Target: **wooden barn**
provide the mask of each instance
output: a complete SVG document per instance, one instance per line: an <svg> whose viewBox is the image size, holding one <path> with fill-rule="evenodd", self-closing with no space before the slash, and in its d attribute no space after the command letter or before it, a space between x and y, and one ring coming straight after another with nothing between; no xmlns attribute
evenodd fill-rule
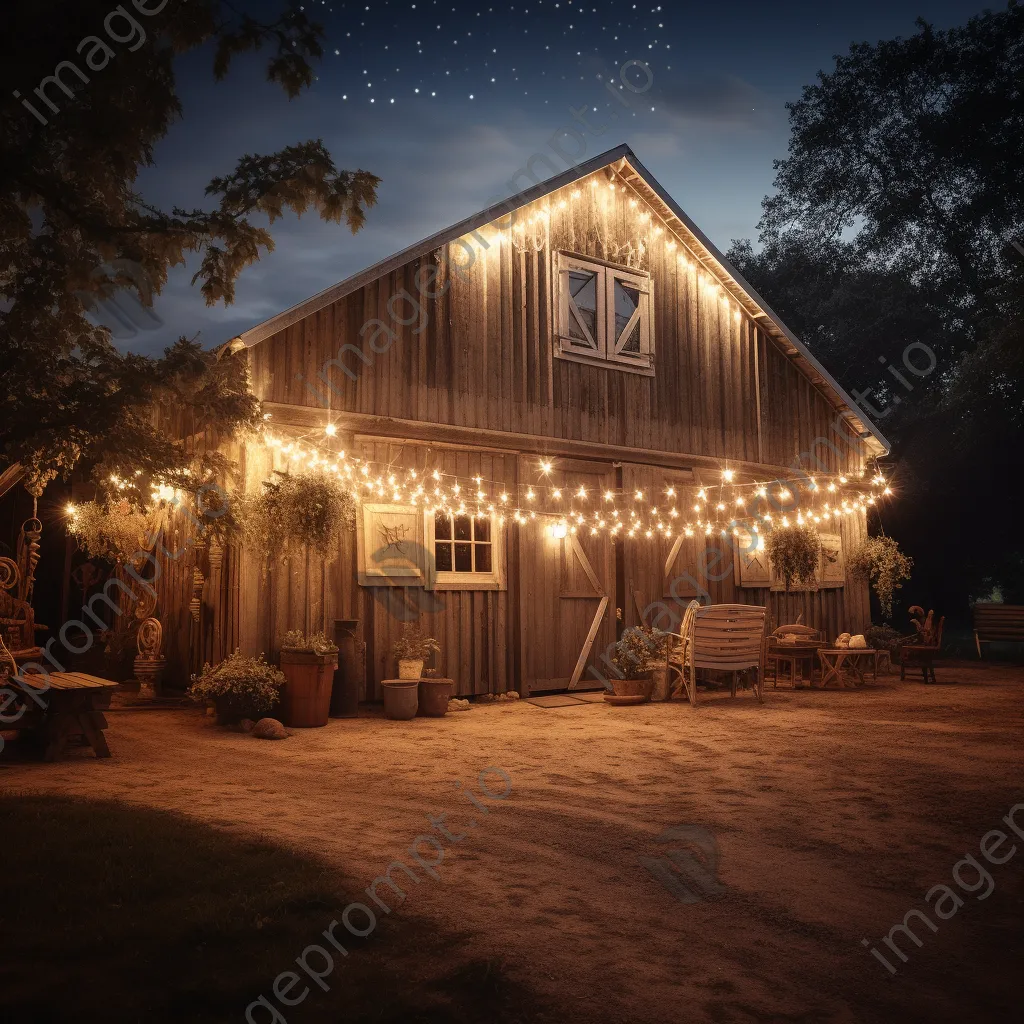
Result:
<svg viewBox="0 0 1024 1024"><path fill-rule="evenodd" d="M380 699L380 680L396 674L390 646L404 622L414 620L442 645L437 668L455 680L458 695L590 686L609 672L604 655L622 627L645 619L667 627L691 599L768 605L773 626L802 617L831 636L869 626L868 584L847 578L843 558L866 537L866 511L882 491L874 460L888 453L887 441L625 146L620 146L437 234L256 326L229 344L248 351L253 389L263 403L268 436L240 451L246 489L258 488L276 472L321 466L360 491L357 529L342 533L331 558L299 557L264 574L255 556L231 545L202 552L193 570L184 561L164 575L162 605L169 645L189 643L192 668L234 649L275 656L285 629L332 629L335 619L358 620L367 662L366 700ZM815 581L787 594L757 540L767 523L810 522L823 534L822 566Z"/></svg>

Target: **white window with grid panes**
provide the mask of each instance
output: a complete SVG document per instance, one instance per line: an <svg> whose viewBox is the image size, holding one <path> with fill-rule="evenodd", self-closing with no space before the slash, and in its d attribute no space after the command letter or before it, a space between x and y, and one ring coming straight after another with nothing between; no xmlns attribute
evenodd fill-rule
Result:
<svg viewBox="0 0 1024 1024"><path fill-rule="evenodd" d="M488 514L474 515L437 510L425 516L427 547L434 557L430 581L433 589L505 590L504 545L503 531L497 516Z"/></svg>
<svg viewBox="0 0 1024 1024"><path fill-rule="evenodd" d="M566 253L559 253L557 257L558 296L557 355L563 358L653 375L652 283L648 274Z"/></svg>

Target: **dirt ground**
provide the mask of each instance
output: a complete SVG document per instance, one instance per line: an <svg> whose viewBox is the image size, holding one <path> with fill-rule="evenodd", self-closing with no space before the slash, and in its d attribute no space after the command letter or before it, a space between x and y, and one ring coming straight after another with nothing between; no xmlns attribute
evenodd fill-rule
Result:
<svg viewBox="0 0 1024 1024"><path fill-rule="evenodd" d="M427 816L448 812L445 827L461 841L446 841L437 879L410 886L404 909L472 938L475 953L499 959L556 1019L596 1021L1003 1021L1017 1017L1024 846L1002 866L986 862L979 843L1023 797L1024 668L967 662L940 666L936 686L881 676L877 686L842 691L768 690L764 707L750 696L711 695L696 708L680 703L614 708L601 704L547 710L524 704L481 706L437 720L390 722L376 716L339 722L273 743L221 730L198 711L123 711L110 714L110 761L83 755L55 764L0 765L0 790L128 800L319 855L367 885L396 858L416 867L408 849L416 836L432 831ZM928 912L938 931L911 922L923 945L897 934L905 964L881 940L913 908ZM944 882L964 901L955 914L942 921L924 901L925 892ZM989 870L993 886L976 889L973 869L961 868L962 889L953 880L953 868L968 852ZM865 937L899 969L893 976L861 943Z"/></svg>

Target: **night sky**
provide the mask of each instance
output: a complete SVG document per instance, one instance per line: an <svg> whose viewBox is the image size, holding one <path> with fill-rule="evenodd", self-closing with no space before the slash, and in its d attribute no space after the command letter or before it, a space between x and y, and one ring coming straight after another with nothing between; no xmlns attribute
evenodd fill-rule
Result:
<svg viewBox="0 0 1024 1024"><path fill-rule="evenodd" d="M227 173L242 153L266 153L307 138L323 138L340 167L373 171L384 180L366 226L357 236L310 215L278 221L273 228L277 249L242 276L234 306L207 308L189 281L194 267L176 271L154 309L164 325L118 343L154 354L182 333L216 345L315 292L531 183L525 176L509 183L532 155L539 178L568 166L549 146L552 139L570 159L585 160L625 141L703 230L723 249L736 237L755 237L761 202L773 179L772 159L785 156L788 133L785 104L853 42L912 34L918 14L942 28L965 22L984 5L954 0L893 0L852 4L798 3L663 4L552 0L490 5L434 0L340 3L321 0L307 8L327 28L325 54L314 86L294 102L264 80L263 65L257 58L239 60L226 82L213 84L210 51L193 53L179 63L179 82L186 114L157 149L157 164L139 179L147 198L170 207L204 204L203 188L213 175ZM619 80L622 65L640 60L654 80L643 93L630 92ZM624 73L641 90L651 81L637 63ZM566 134L567 125L583 134L585 149Z"/></svg>

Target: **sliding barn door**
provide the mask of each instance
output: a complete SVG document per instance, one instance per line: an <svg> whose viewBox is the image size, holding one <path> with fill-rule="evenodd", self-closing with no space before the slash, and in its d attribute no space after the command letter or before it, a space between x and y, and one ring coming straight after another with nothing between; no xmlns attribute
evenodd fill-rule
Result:
<svg viewBox="0 0 1024 1024"><path fill-rule="evenodd" d="M562 537L539 519L522 526L519 549L521 674L524 692L563 689L591 688L601 685L588 669L593 664L605 678L609 673L602 657L615 639L615 598L614 545L607 531L592 534L589 522ZM535 464L524 461L519 479L536 482L540 508L552 508L548 497L553 487L562 490L564 507L578 509L589 521L601 509L603 492L614 488L614 471L609 464L556 460L554 472L538 479ZM585 502L576 496L582 486L588 494Z"/></svg>

